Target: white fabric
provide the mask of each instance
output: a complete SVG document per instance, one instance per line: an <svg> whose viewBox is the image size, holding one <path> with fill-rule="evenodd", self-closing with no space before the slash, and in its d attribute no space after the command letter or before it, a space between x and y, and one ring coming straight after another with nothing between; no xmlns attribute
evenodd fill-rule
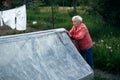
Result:
<svg viewBox="0 0 120 80"><path fill-rule="evenodd" d="M13 9L2 11L0 11L0 26L3 26L3 21L4 23L4 24L12 28L13 29L17 28L15 29L18 30L26 30L26 24L27 20L26 15L26 5L23 5L23 6Z"/></svg>
<svg viewBox="0 0 120 80"><path fill-rule="evenodd" d="M26 30L26 5L24 5L16 9L16 30Z"/></svg>
<svg viewBox="0 0 120 80"><path fill-rule="evenodd" d="M2 17L2 12L0 10L0 26L3 26Z"/></svg>
<svg viewBox="0 0 120 80"><path fill-rule="evenodd" d="M15 9L9 9L11 10L7 10L3 11L2 18L4 22L4 24L5 24L12 28L13 29L15 29Z"/></svg>

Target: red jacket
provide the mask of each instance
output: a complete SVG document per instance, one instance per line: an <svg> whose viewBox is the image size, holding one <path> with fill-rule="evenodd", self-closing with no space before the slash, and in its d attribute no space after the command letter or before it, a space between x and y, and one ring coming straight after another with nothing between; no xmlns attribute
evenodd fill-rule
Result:
<svg viewBox="0 0 120 80"><path fill-rule="evenodd" d="M70 34L72 39L75 40L76 47L80 50L87 50L92 47L93 43L92 45L92 40L90 36L89 32L85 24L83 23L81 23L79 27L76 28L74 25L70 31L69 30L69 34Z"/></svg>

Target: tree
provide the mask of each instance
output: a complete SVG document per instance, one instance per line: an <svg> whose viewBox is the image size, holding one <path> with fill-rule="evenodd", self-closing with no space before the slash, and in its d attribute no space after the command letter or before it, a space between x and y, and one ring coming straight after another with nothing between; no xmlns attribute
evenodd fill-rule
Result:
<svg viewBox="0 0 120 80"><path fill-rule="evenodd" d="M73 0L73 11L77 12L77 0Z"/></svg>
<svg viewBox="0 0 120 80"><path fill-rule="evenodd" d="M111 0L99 0L95 1L95 0L93 1L95 2L93 6L92 6L94 9L95 10L101 15L102 15L104 20L108 23L110 24L114 24L116 26L120 26L120 9L119 8L120 4L120 0L113 0L115 1Z"/></svg>
<svg viewBox="0 0 120 80"><path fill-rule="evenodd" d="M3 8L3 0L0 0L0 10L4 9Z"/></svg>
<svg viewBox="0 0 120 80"><path fill-rule="evenodd" d="M1 0L0 3L0 9L1 7L3 11L4 10L17 7L23 4L23 0Z"/></svg>

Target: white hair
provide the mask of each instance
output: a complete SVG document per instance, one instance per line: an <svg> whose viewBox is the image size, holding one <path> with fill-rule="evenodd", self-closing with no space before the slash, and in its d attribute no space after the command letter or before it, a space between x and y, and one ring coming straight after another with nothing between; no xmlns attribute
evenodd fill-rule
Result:
<svg viewBox="0 0 120 80"><path fill-rule="evenodd" d="M72 17L72 22L74 20L82 22L82 17L78 15Z"/></svg>

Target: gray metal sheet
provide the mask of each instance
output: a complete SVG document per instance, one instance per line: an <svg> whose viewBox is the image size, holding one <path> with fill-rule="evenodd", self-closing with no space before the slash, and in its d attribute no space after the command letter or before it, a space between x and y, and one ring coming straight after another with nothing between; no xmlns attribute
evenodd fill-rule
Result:
<svg viewBox="0 0 120 80"><path fill-rule="evenodd" d="M92 80L93 78L93 71L83 58L81 56L75 47L63 28L59 28L61 29L56 29L43 31L37 32L28 33L15 35L5 36L0 37L0 80Z"/></svg>

